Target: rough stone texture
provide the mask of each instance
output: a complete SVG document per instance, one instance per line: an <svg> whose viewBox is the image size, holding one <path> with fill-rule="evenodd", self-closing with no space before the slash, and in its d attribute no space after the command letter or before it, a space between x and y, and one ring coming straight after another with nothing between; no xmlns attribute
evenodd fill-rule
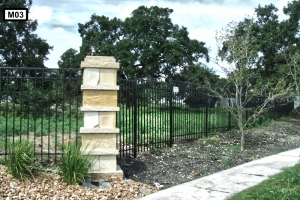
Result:
<svg viewBox="0 0 300 200"><path fill-rule="evenodd" d="M300 119L300 106L299 106L290 113L291 117L295 118L296 119Z"/></svg>
<svg viewBox="0 0 300 200"><path fill-rule="evenodd" d="M92 155L92 159L93 157L95 160L95 162L90 172L90 173L101 172L112 172L116 170L117 168L116 155Z"/></svg>
<svg viewBox="0 0 300 200"><path fill-rule="evenodd" d="M119 86L107 84L101 84L97 85L81 85L81 90L119 90Z"/></svg>
<svg viewBox="0 0 300 200"><path fill-rule="evenodd" d="M83 106L85 107L81 107L81 111L87 112L90 111L94 111L92 112L97 111L120 111L120 108L119 107L115 107L99 106Z"/></svg>
<svg viewBox="0 0 300 200"><path fill-rule="evenodd" d="M117 164L117 170L115 171L110 171L106 172L98 171L100 172L95 171L92 173L90 173L92 182L93 180L106 179L107 177L114 178L123 178L123 172L119 166Z"/></svg>
<svg viewBox="0 0 300 200"><path fill-rule="evenodd" d="M99 118L98 116L99 122L99 128L109 128L107 127L115 128L116 126L116 112L99 112Z"/></svg>
<svg viewBox="0 0 300 200"><path fill-rule="evenodd" d="M120 132L119 128L94 128L88 129L90 128L85 128L81 127L80 130L80 132L84 134L88 133L92 134L107 133L107 134L112 133L118 133Z"/></svg>
<svg viewBox="0 0 300 200"><path fill-rule="evenodd" d="M94 150L90 152L90 155L94 155L107 156L118 155L119 151L116 149L92 149Z"/></svg>
<svg viewBox="0 0 300 200"><path fill-rule="evenodd" d="M83 106L106 106L117 107L117 91L102 91L88 90L84 90L83 93Z"/></svg>
<svg viewBox="0 0 300 200"><path fill-rule="evenodd" d="M103 84L107 84L116 85L117 83L117 69L100 69L100 82L98 83Z"/></svg>
<svg viewBox="0 0 300 200"><path fill-rule="evenodd" d="M116 111L120 111L117 105L117 90L119 90L119 86L117 86L117 70L120 64L116 62L115 58L107 56L87 56L81 64L81 68L85 68L84 72L83 83L80 88L83 90L83 108L80 110L84 111L84 127L79 128L82 135L82 147L95 158L95 164L90 172L95 176L105 173L106 177L111 174L117 173L119 178L124 176L122 170L117 171L116 159L116 155L118 155L118 151L116 148L116 133L119 133L119 129L116 128Z"/></svg>
<svg viewBox="0 0 300 200"><path fill-rule="evenodd" d="M98 112L84 112L84 127L87 128L95 128L93 127L98 126L99 122L99 116Z"/></svg>
<svg viewBox="0 0 300 200"><path fill-rule="evenodd" d="M114 57L108 56L86 56L86 58L81 63L81 68L114 68L118 69L119 67L119 63L117 62L116 61Z"/></svg>
<svg viewBox="0 0 300 200"><path fill-rule="evenodd" d="M88 145L91 147L96 146L97 146L104 149L116 149L116 141L117 135L115 134L104 134L106 133L98 134L91 134L85 133L87 134L82 134L82 146L84 147Z"/></svg>
<svg viewBox="0 0 300 200"><path fill-rule="evenodd" d="M86 68L83 73L83 85L97 85L99 82L99 77L100 77L99 73L99 69L97 68Z"/></svg>

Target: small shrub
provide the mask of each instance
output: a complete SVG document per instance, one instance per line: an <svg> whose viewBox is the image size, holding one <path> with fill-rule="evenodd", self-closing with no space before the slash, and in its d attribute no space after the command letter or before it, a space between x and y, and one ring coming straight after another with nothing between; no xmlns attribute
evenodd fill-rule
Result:
<svg viewBox="0 0 300 200"><path fill-rule="evenodd" d="M222 158L222 162L225 166L226 165L230 166L232 163L231 159L228 157L226 156Z"/></svg>
<svg viewBox="0 0 300 200"><path fill-rule="evenodd" d="M188 153L184 152L181 152L177 155L180 157L185 158L189 156Z"/></svg>
<svg viewBox="0 0 300 200"><path fill-rule="evenodd" d="M219 158L217 155L211 155L210 158L212 161L216 161L220 159Z"/></svg>
<svg viewBox="0 0 300 200"><path fill-rule="evenodd" d="M27 140L23 140L22 142L8 144L8 158L6 164L9 173L16 178L23 180L30 176L34 177L33 176L33 172L37 164L35 155L34 154L34 143Z"/></svg>
<svg viewBox="0 0 300 200"><path fill-rule="evenodd" d="M73 144L72 145L70 141L68 141L60 160L58 167L59 172L61 173L64 181L70 185L78 184L82 184L85 180L85 178L89 175L89 171L93 165L93 161L90 155L90 151L87 156L82 154L87 151L86 150L85 148L82 153L79 145Z"/></svg>
<svg viewBox="0 0 300 200"><path fill-rule="evenodd" d="M120 163L120 167L131 167L131 164L126 162L127 161L123 161Z"/></svg>

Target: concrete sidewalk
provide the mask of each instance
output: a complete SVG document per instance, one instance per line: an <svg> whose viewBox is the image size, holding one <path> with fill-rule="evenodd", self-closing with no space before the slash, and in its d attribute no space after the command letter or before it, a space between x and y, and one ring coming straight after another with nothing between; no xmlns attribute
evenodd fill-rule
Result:
<svg viewBox="0 0 300 200"><path fill-rule="evenodd" d="M143 200L223 200L243 190L258 184L264 180L268 179L269 176L276 174L282 171L282 168L288 167L292 167L300 161L300 148L295 149L257 160L241 165L213 174L176 186L152 194L140 199Z"/></svg>

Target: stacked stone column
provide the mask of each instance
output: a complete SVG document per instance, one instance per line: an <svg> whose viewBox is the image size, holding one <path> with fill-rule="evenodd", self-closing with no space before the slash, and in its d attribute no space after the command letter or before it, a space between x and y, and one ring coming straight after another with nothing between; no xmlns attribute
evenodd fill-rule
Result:
<svg viewBox="0 0 300 200"><path fill-rule="evenodd" d="M117 92L119 88L117 85L117 70L120 64L115 61L114 57L104 56L87 56L81 64L81 68L84 68L83 77L83 84L81 88L83 92L83 105L81 109L84 113L84 127L79 128L82 135L82 149L84 149L86 154L90 153L95 160L95 163L90 172L91 179L94 180L111 177L123 177L123 173L119 166L117 166L116 156L118 155L118 151L116 147L117 137L119 130L116 126L116 112L120 110L117 106Z"/></svg>

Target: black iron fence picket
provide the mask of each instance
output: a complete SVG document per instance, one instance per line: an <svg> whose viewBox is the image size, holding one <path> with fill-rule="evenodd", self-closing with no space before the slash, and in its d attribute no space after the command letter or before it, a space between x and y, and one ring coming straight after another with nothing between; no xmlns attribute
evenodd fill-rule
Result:
<svg viewBox="0 0 300 200"><path fill-rule="evenodd" d="M168 82L135 78L131 80L119 79L118 104L121 110L117 114L117 126L120 130L117 143L121 158L130 155L136 157L139 152L152 151L170 146L183 140L190 140L210 136L237 126L236 119L222 106L216 107L217 99L204 87L198 84L172 80ZM19 142L25 139L35 142L35 151L42 161L55 162L62 151L63 145L68 139L77 144L81 142L79 128L83 126L83 115L80 111L82 96L80 88L82 81L82 70L77 69L21 68L5 68L1 67L0 73L0 156L7 156L8 152L7 146L11 143ZM267 117L271 118L289 113L293 108L293 100L276 100L269 108ZM251 110L245 112L244 120L249 118Z"/></svg>
<svg viewBox="0 0 300 200"><path fill-rule="evenodd" d="M219 106L214 106L219 103L217 98L210 94L207 88L197 84L171 80L167 82L152 80L146 80L134 78L134 80L119 79L118 84L120 88L118 96L118 104L120 111L117 116L117 125L120 129L118 144L121 158L130 155L136 157L139 152L148 151L155 151L160 148L170 147L176 142L206 137L237 127L237 121L225 107L227 105ZM274 101L273 105L269 105L268 117L273 118L289 113L293 108L293 101L287 103L280 101ZM251 108L245 112L243 120L247 120L251 113ZM262 99L257 99L255 104L249 106L257 106ZM228 105L233 103L228 99ZM261 123L262 118L258 118Z"/></svg>
<svg viewBox="0 0 300 200"><path fill-rule="evenodd" d="M0 156L8 156L8 145L19 142L23 140L29 140L33 142L35 147L35 154L39 156L40 160L45 163L56 162L65 142L69 139L75 143L80 143L80 137L79 129L83 124L83 118L82 114L79 110L82 99L80 87L82 80L82 69L64 69L42 68L0 67L0 147Z"/></svg>

